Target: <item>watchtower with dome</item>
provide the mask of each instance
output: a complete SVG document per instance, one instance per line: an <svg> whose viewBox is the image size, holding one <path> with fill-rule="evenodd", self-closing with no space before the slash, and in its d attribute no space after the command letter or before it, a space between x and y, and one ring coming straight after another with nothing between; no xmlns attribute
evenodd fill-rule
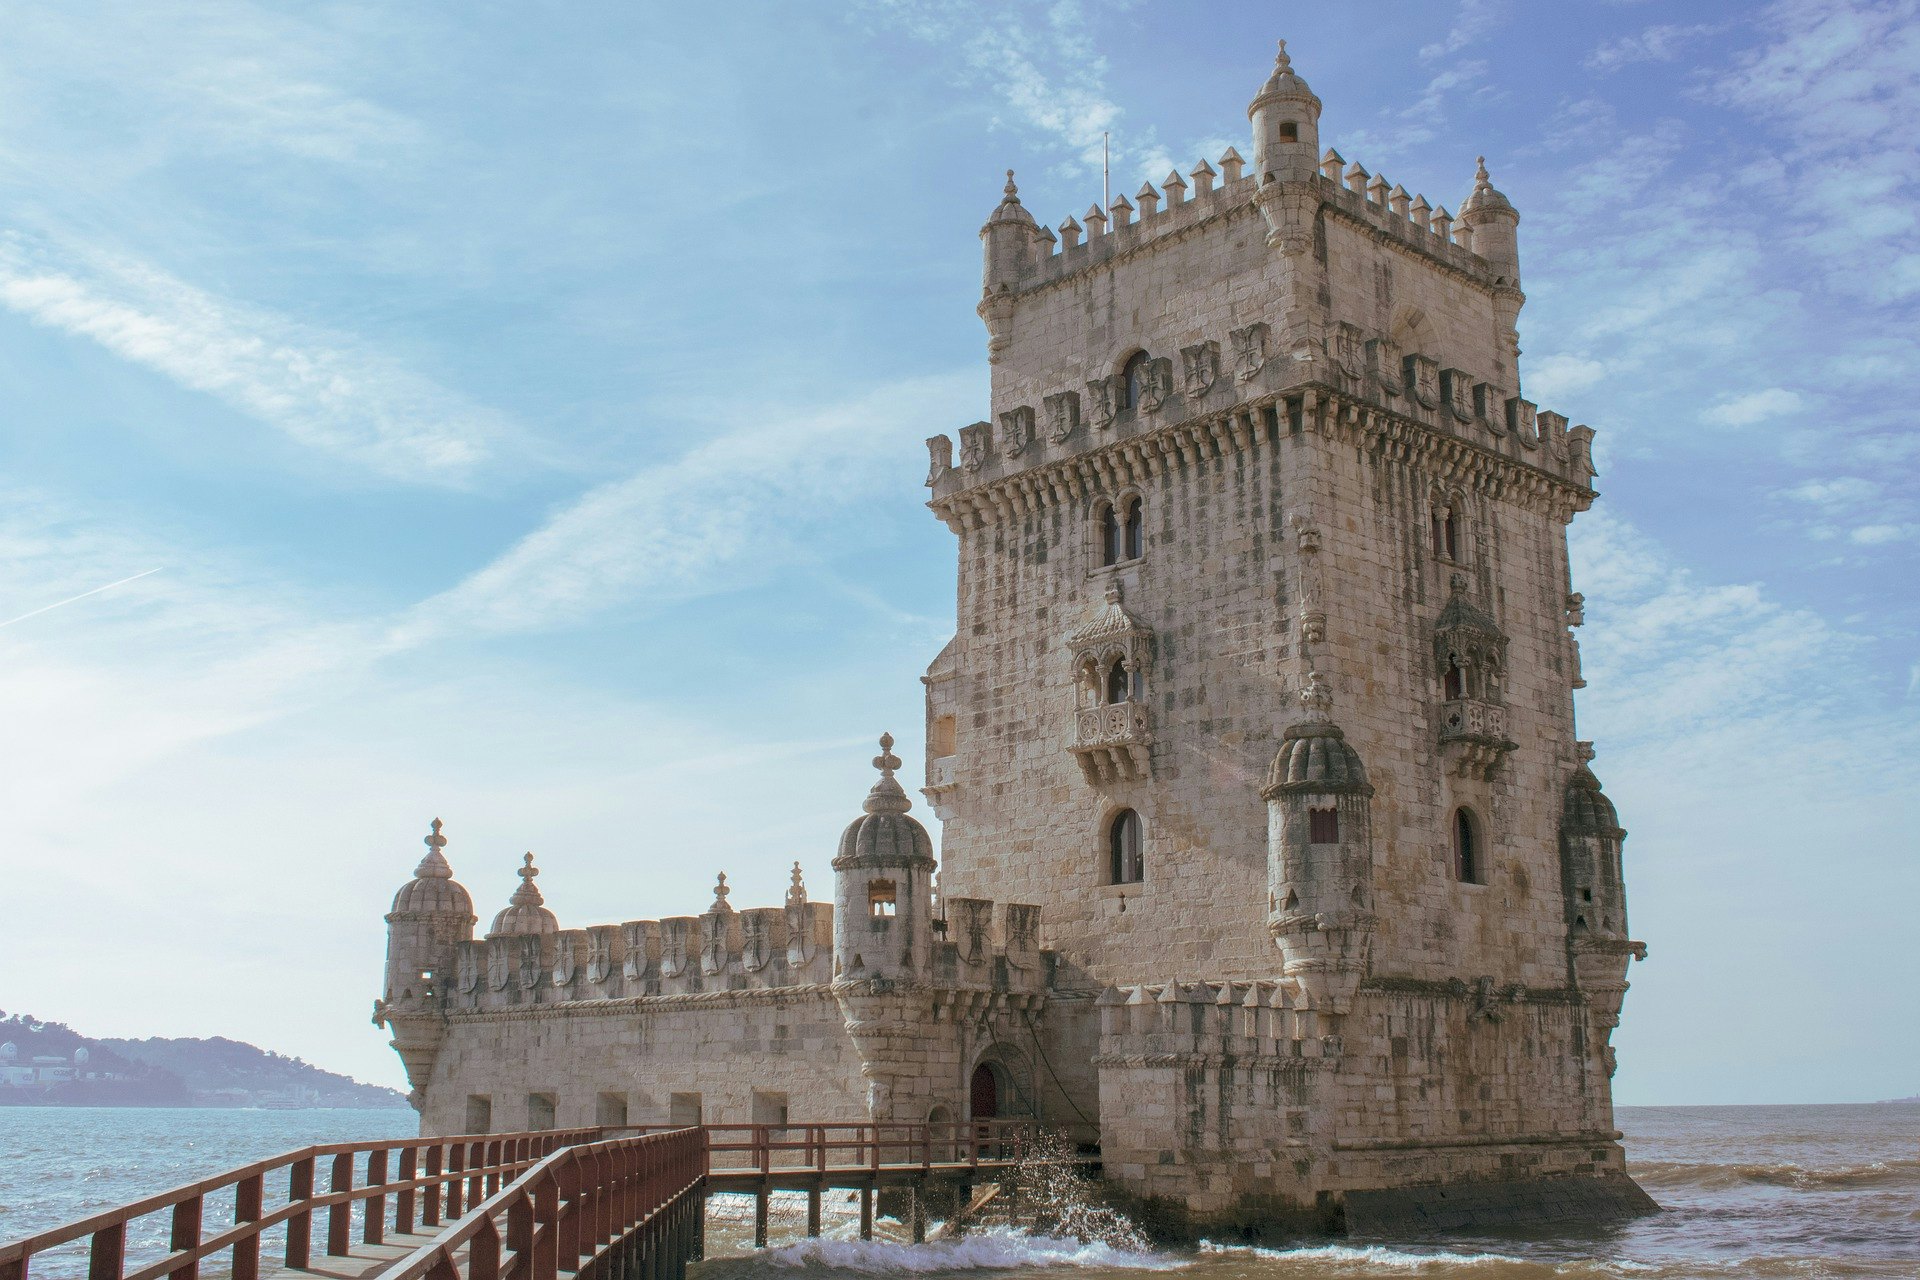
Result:
<svg viewBox="0 0 1920 1280"><path fill-rule="evenodd" d="M882 739L878 780L838 847L832 905L810 902L797 864L783 905L736 910L723 879L703 914L563 929L541 903L528 854L521 887L484 938L432 832L428 857L394 903L384 1023L392 1028L428 1129L557 1122L929 1120L1030 1113L1099 1144L1107 1181L1164 1225L1199 1232L1309 1221L1371 1227L1633 1213L1651 1204L1627 1177L1612 1117L1612 1037L1638 944L1627 933L1619 821L1574 730L1583 602L1570 583L1566 526L1595 499L1592 431L1525 399L1520 376L1518 214L1480 162L1457 217L1320 144L1321 104L1284 49L1249 107L1251 165L1236 149L1047 229L1024 206L1012 174L981 232L991 402L985 419L928 441L930 508L957 535L957 629L927 672L925 795L941 825L939 863Z"/></svg>

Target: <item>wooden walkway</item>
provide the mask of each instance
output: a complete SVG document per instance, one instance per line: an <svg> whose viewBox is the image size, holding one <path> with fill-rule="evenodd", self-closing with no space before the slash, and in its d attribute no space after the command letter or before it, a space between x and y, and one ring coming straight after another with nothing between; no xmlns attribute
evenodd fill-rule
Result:
<svg viewBox="0 0 1920 1280"><path fill-rule="evenodd" d="M710 1193L731 1192L755 1196L755 1244L767 1241L769 1197L777 1190L808 1193L808 1234L820 1234L822 1194L839 1188L860 1194L862 1238L872 1238L875 1194L884 1188L907 1188L914 1240L924 1239L928 1190L937 1186L970 1194L976 1183L1000 1182L1034 1155L1037 1127L1028 1120L955 1124L801 1124L524 1132L307 1147L157 1195L0 1247L0 1280L37 1280L35 1260L85 1244L87 1280L235 1280L559 1280L676 1280L704 1251L704 1202ZM286 1188L285 1201L269 1204L268 1186Z"/></svg>

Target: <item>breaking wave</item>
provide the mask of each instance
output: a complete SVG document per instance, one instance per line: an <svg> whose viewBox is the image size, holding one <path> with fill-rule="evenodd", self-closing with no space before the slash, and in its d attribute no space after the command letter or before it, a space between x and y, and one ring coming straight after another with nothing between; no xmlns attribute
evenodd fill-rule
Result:
<svg viewBox="0 0 1920 1280"><path fill-rule="evenodd" d="M1028 1234L1013 1228L989 1227L959 1239L915 1245L896 1242L814 1238L754 1253L748 1260L756 1267L774 1266L791 1269L817 1269L868 1274L944 1273L976 1270L991 1271L1054 1267L1141 1270L1172 1270L1191 1265L1190 1260L1119 1248L1100 1240L1086 1242L1070 1237Z"/></svg>
<svg viewBox="0 0 1920 1280"><path fill-rule="evenodd" d="M1330 1276L1381 1274L1445 1274L1460 1268L1509 1267L1528 1269L1520 1274L1553 1274L1532 1260L1494 1253L1412 1252L1381 1246L1312 1245L1288 1248L1203 1242L1198 1248L1202 1255L1232 1254L1294 1264L1318 1264L1312 1274Z"/></svg>
<svg viewBox="0 0 1920 1280"><path fill-rule="evenodd" d="M1845 1190L1911 1186L1920 1187L1920 1159L1882 1161L1865 1164L1810 1169L1790 1162L1755 1163L1635 1162L1629 1171L1645 1188L1694 1188L1720 1190L1743 1186L1768 1186L1804 1190Z"/></svg>

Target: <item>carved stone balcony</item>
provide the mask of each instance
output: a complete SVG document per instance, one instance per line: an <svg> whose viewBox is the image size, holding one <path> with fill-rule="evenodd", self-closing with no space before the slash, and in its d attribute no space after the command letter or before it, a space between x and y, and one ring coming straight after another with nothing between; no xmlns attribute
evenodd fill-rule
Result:
<svg viewBox="0 0 1920 1280"><path fill-rule="evenodd" d="M1143 779L1150 775L1151 720L1149 706L1145 702L1129 701L1076 711L1071 748L1089 782L1096 784Z"/></svg>
<svg viewBox="0 0 1920 1280"><path fill-rule="evenodd" d="M1509 751L1517 745L1506 736L1504 706L1478 699L1462 698L1442 703L1440 745L1451 772L1459 776L1486 779Z"/></svg>
<svg viewBox="0 0 1920 1280"><path fill-rule="evenodd" d="M945 756L929 757L926 766L926 783L921 792L934 808L936 816L944 821L951 817L950 807L957 785L959 756L951 754Z"/></svg>

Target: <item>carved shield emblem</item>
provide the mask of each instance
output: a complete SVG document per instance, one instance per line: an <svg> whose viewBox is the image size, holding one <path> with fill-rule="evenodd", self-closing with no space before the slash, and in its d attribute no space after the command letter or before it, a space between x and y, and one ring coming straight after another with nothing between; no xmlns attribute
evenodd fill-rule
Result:
<svg viewBox="0 0 1920 1280"><path fill-rule="evenodd" d="M488 943L488 979L490 987L495 991L504 991L512 980L512 957L509 951L509 942L505 939L498 939Z"/></svg>
<svg viewBox="0 0 1920 1280"><path fill-rule="evenodd" d="M1229 331L1236 374L1240 381L1250 381L1260 373L1267 361L1267 342L1269 327L1265 322L1257 322L1246 327Z"/></svg>
<svg viewBox="0 0 1920 1280"><path fill-rule="evenodd" d="M991 428L987 422L978 422L961 428L961 465L969 472L977 472L983 465L987 455L990 442Z"/></svg>
<svg viewBox="0 0 1920 1280"><path fill-rule="evenodd" d="M1141 409L1148 413L1156 413L1162 409L1172 392L1171 359L1157 358L1146 361L1139 375L1139 399Z"/></svg>
<svg viewBox="0 0 1920 1280"><path fill-rule="evenodd" d="M1190 397L1201 397L1210 390L1219 377L1219 343L1209 340L1181 349L1184 393Z"/></svg>
<svg viewBox="0 0 1920 1280"><path fill-rule="evenodd" d="M1383 395L1397 397L1404 393L1403 373L1399 361L1397 349L1391 341L1385 338L1375 338L1367 342L1369 376L1375 390Z"/></svg>
<svg viewBox="0 0 1920 1280"><path fill-rule="evenodd" d="M1517 397L1507 399L1507 415L1509 428L1525 447L1537 447L1539 443L1537 420L1537 408L1534 403Z"/></svg>
<svg viewBox="0 0 1920 1280"><path fill-rule="evenodd" d="M1077 392L1067 391L1048 396L1044 401L1049 423L1049 440L1056 444L1065 442L1080 425L1080 397Z"/></svg>
<svg viewBox="0 0 1920 1280"><path fill-rule="evenodd" d="M1331 355L1335 369L1350 385L1358 381L1364 373L1364 338L1358 327L1348 323L1342 322L1337 324L1331 336Z"/></svg>
<svg viewBox="0 0 1920 1280"><path fill-rule="evenodd" d="M1422 407L1430 410L1439 407L1440 394L1437 362L1423 355L1411 354L1404 358L1403 366L1404 380L1411 398Z"/></svg>
<svg viewBox="0 0 1920 1280"><path fill-rule="evenodd" d="M639 980L646 976L651 965L652 933L646 922L630 922L622 926L625 955L622 967L623 977L632 980Z"/></svg>
<svg viewBox="0 0 1920 1280"><path fill-rule="evenodd" d="M588 957L586 977L591 984L605 983L612 973L612 933L610 928L600 927L589 931Z"/></svg>
<svg viewBox="0 0 1920 1280"><path fill-rule="evenodd" d="M558 988L563 988L572 984L577 972L577 961L572 939L563 936L557 940L556 956L551 976L552 985Z"/></svg>
<svg viewBox="0 0 1920 1280"><path fill-rule="evenodd" d="M710 975L719 973L726 965L729 958L727 950L727 927L729 916L717 913L701 916L701 959L703 972Z"/></svg>
<svg viewBox="0 0 1920 1280"><path fill-rule="evenodd" d="M766 913L759 911L743 913L741 920L743 934L742 949L743 967L750 972L756 972L765 968L772 958L772 949L769 922Z"/></svg>
<svg viewBox="0 0 1920 1280"><path fill-rule="evenodd" d="M536 937L528 937L520 940L519 957L519 984L522 990L531 991L538 987L543 976L543 970L540 939Z"/></svg>
<svg viewBox="0 0 1920 1280"><path fill-rule="evenodd" d="M785 907L788 943L787 950L789 965L796 968L811 963L815 953L809 908L803 903L795 903Z"/></svg>
<svg viewBox="0 0 1920 1280"><path fill-rule="evenodd" d="M457 979L458 990L463 993L472 993L479 986L482 963L476 945L471 943L462 943L458 950Z"/></svg>
<svg viewBox="0 0 1920 1280"><path fill-rule="evenodd" d="M662 941L661 968L662 975L669 978L679 977L688 968L689 948L687 920L682 918L662 921Z"/></svg>
<svg viewBox="0 0 1920 1280"><path fill-rule="evenodd" d="M1450 416L1461 422L1470 421L1474 415L1471 378L1462 371L1455 369L1442 369L1440 375L1442 399Z"/></svg>
<svg viewBox="0 0 1920 1280"><path fill-rule="evenodd" d="M936 484L952 470L953 441L943 433L925 440L929 453L929 471L925 484L930 487Z"/></svg>
<svg viewBox="0 0 1920 1280"><path fill-rule="evenodd" d="M1114 379L1102 378L1086 382L1087 397L1085 404L1087 419L1096 429L1105 430L1112 426L1117 408Z"/></svg>
<svg viewBox="0 0 1920 1280"><path fill-rule="evenodd" d="M1010 457L1018 456L1024 452L1034 440L1035 424L1034 410L1029 406L1021 406L999 415L1003 453Z"/></svg>

